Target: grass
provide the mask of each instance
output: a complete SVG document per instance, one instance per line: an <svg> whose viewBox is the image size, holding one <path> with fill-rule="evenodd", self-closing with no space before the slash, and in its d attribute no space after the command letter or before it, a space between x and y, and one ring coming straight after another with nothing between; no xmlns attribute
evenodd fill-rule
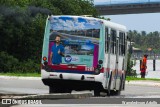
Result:
<svg viewBox="0 0 160 107"><path fill-rule="evenodd" d="M40 77L42 75L39 73L23 73L15 72L13 73L0 73L0 76L16 76L21 77L19 76L28 77Z"/></svg>
<svg viewBox="0 0 160 107"><path fill-rule="evenodd" d="M0 73L0 76L15 76L22 77L20 76L27 77L39 77L42 75L39 73L25 73L15 72L13 73ZM140 78L129 76L127 76L126 79L127 81L138 80L149 80L156 81L160 81L160 79L148 78Z"/></svg>
<svg viewBox="0 0 160 107"><path fill-rule="evenodd" d="M149 80L156 81L160 81L160 79L148 78L140 78L128 76L127 75L126 80L130 81L131 80Z"/></svg>

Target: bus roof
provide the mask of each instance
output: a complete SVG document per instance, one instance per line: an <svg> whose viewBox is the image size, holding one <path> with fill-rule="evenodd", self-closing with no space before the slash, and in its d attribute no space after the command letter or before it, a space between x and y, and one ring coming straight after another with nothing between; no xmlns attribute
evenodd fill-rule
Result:
<svg viewBox="0 0 160 107"><path fill-rule="evenodd" d="M113 29L116 29L120 31L126 32L127 30L126 26L116 23L102 19L91 17L79 16L65 15L51 15L51 17L66 17L79 18L85 18L83 19L93 20L102 21L106 27L109 27Z"/></svg>
<svg viewBox="0 0 160 107"><path fill-rule="evenodd" d="M127 30L126 26L116 23L105 20L103 20L103 21L105 25L106 26L114 29L118 29L117 30L126 32Z"/></svg>

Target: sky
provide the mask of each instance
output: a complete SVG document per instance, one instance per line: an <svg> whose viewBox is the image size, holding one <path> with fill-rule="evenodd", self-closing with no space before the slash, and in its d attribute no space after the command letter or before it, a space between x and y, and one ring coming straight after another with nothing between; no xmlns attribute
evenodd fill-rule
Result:
<svg viewBox="0 0 160 107"><path fill-rule="evenodd" d="M140 32L142 31L146 31L147 33L151 32L158 31L160 32L160 12L158 13L147 13L135 14L131 14L115 15L105 15L106 18L110 18L112 22L115 22L126 26L128 30L136 30ZM99 4L107 1L111 1L109 0L94 0L96 5L97 3Z"/></svg>
<svg viewBox="0 0 160 107"><path fill-rule="evenodd" d="M74 30L79 29L91 29L96 28L94 29L99 29L101 25L99 21L98 23L94 18L94 20L90 20L74 17L75 18L67 17L52 17L50 18L51 22L51 28L55 30L71 30L76 29Z"/></svg>

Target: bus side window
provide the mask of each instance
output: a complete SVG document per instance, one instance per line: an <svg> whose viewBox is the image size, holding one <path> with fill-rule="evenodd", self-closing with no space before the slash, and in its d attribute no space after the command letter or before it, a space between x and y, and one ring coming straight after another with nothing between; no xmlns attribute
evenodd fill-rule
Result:
<svg viewBox="0 0 160 107"><path fill-rule="evenodd" d="M108 33L107 40L107 52L109 52L109 45L110 37Z"/></svg>
<svg viewBox="0 0 160 107"><path fill-rule="evenodd" d="M123 49L124 37L123 32L122 35L122 42L121 47L122 57L124 52Z"/></svg>
<svg viewBox="0 0 160 107"><path fill-rule="evenodd" d="M115 54L116 50L116 31L115 30L111 30L111 53L114 54Z"/></svg>
<svg viewBox="0 0 160 107"><path fill-rule="evenodd" d="M125 56L125 44L126 42L125 33L122 34L124 34L124 38L122 39L124 39L123 46L123 53Z"/></svg>
<svg viewBox="0 0 160 107"><path fill-rule="evenodd" d="M118 51L118 40L116 40L116 52L115 52L117 55Z"/></svg>
<svg viewBox="0 0 160 107"><path fill-rule="evenodd" d="M100 36L100 30L98 29L93 29L92 33L92 37L97 38L101 37Z"/></svg>
<svg viewBox="0 0 160 107"><path fill-rule="evenodd" d="M119 55L123 56L124 54L125 56L125 33L121 32L118 34L120 35L119 38Z"/></svg>
<svg viewBox="0 0 160 107"><path fill-rule="evenodd" d="M109 41L108 32L108 28L105 28L105 53L108 53L109 49Z"/></svg>
<svg viewBox="0 0 160 107"><path fill-rule="evenodd" d="M119 55L121 55L121 42L122 38L121 40L122 36L120 31L119 33Z"/></svg>

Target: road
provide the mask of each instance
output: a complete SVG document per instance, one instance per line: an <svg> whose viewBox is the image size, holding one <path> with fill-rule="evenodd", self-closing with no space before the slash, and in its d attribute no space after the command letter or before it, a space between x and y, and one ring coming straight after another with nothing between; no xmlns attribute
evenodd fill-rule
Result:
<svg viewBox="0 0 160 107"><path fill-rule="evenodd" d="M43 94L48 93L48 87L43 85L42 81L40 80L28 80L10 79L1 79L0 84L0 93L3 94ZM120 98L118 99L125 98L158 98L160 101L160 86L146 86L132 85L128 85L127 83L126 88L124 92L123 90L120 96L112 96L108 98L110 99L115 98ZM91 97L91 98L72 99L60 99L54 100L50 99L46 100L48 99L43 100L43 103L50 104L71 104L76 102L76 104L102 104L106 103L106 99L109 97ZM74 90L73 93L76 93Z"/></svg>
<svg viewBox="0 0 160 107"><path fill-rule="evenodd" d="M41 80L31 80L15 79L1 79L0 82L0 93L15 94L37 94L48 93L48 87L44 85L43 84Z"/></svg>
<svg viewBox="0 0 160 107"><path fill-rule="evenodd" d="M0 82L0 93L15 94L41 94L48 93L48 86L43 85L42 81L40 79L36 80L27 80L19 79L21 80L17 79L1 79ZM142 96L159 96L160 98L160 86L153 86L155 87L151 86L144 86L134 85L130 85L126 84L126 88L125 91L122 91L121 96L125 97Z"/></svg>

